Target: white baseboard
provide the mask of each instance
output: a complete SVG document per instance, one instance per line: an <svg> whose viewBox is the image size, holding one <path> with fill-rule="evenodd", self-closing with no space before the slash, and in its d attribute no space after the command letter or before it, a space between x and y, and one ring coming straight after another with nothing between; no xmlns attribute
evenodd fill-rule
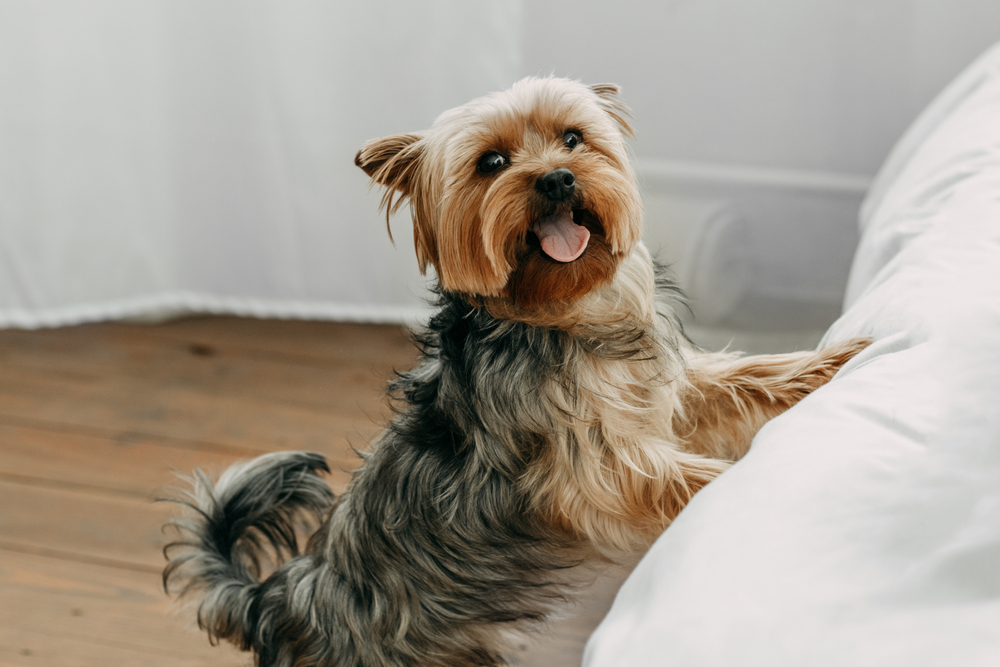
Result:
<svg viewBox="0 0 1000 667"><path fill-rule="evenodd" d="M863 196L873 180L873 176L857 174L794 169L780 169L764 167L641 158L636 160L637 173L644 185L653 189L665 184L671 186L681 183L694 183L719 186L735 186L830 194L841 193L846 195Z"/></svg>
<svg viewBox="0 0 1000 667"><path fill-rule="evenodd" d="M763 331L770 326L812 328L824 326L815 313L838 313L858 238L857 215L871 178L865 175L643 159L638 159L636 166L646 208L646 243L666 261L675 264L682 287L692 296L694 313L702 324L717 326L745 326L749 322ZM759 309L761 303L770 304L768 309Z"/></svg>

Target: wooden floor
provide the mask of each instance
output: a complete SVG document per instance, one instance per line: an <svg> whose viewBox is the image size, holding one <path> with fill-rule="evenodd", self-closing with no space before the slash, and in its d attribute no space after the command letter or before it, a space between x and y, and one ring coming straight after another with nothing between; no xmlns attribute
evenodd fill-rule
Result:
<svg viewBox="0 0 1000 667"><path fill-rule="evenodd" d="M250 665L250 658L228 646L212 647L183 610L172 610L160 587L161 549L170 536L160 530L174 508L152 500L167 493L175 471L220 471L232 462L278 449L307 449L325 453L335 471L329 480L336 491L342 491L356 462L351 446L363 448L387 417L382 390L393 369L408 369L416 354L405 333L398 327L201 317L154 325L108 323L40 331L0 330L0 665L26 667L177 667ZM537 638L519 643L511 664L533 667L578 666L586 638L610 604L620 577L599 581L567 619L555 623Z"/></svg>

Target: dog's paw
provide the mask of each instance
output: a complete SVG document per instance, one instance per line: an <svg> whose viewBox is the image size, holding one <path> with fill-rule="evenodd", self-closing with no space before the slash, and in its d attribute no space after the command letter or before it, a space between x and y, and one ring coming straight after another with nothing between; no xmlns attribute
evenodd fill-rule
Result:
<svg viewBox="0 0 1000 667"><path fill-rule="evenodd" d="M799 376L798 380L805 385L805 393L809 393L827 382L849 361L873 342L873 338L859 337L835 343L815 352L810 360L812 367L805 373Z"/></svg>
<svg viewBox="0 0 1000 667"><path fill-rule="evenodd" d="M868 337L858 337L835 343L820 350L817 354L822 356L824 363L832 369L834 373L850 360L873 343L875 339Z"/></svg>

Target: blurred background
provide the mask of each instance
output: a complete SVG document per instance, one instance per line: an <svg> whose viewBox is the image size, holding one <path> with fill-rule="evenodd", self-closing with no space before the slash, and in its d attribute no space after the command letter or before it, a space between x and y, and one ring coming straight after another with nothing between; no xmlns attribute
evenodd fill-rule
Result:
<svg viewBox="0 0 1000 667"><path fill-rule="evenodd" d="M196 312L380 322L417 321L426 313L425 281L416 272L406 215L394 221L396 245L391 244L366 179L351 160L367 138L427 127L440 112L528 75L549 74L620 84L634 112L637 135L633 147L647 210L647 243L674 266L692 300L697 325L722 330L820 331L836 317L855 241L855 217L867 185L898 135L942 86L999 35L1000 4L992 0L677 0L633 2L499 0L487 3L450 0L353 3L312 0L150 0L30 1L0 1L0 326L38 327L102 319Z"/></svg>

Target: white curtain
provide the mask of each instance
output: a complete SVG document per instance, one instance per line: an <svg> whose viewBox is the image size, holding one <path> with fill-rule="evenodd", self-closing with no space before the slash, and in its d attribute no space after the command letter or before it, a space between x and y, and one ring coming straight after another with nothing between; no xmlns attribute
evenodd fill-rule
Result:
<svg viewBox="0 0 1000 667"><path fill-rule="evenodd" d="M417 274L406 217L394 224L395 247L391 244L364 174L353 165L353 156L367 138L424 128L444 109L509 83L518 73L520 1L482 3L459 0L368 2L305 0L7 0L0 4L0 326L39 326L190 310L260 315L389 321L419 317L425 306L425 281Z"/></svg>

